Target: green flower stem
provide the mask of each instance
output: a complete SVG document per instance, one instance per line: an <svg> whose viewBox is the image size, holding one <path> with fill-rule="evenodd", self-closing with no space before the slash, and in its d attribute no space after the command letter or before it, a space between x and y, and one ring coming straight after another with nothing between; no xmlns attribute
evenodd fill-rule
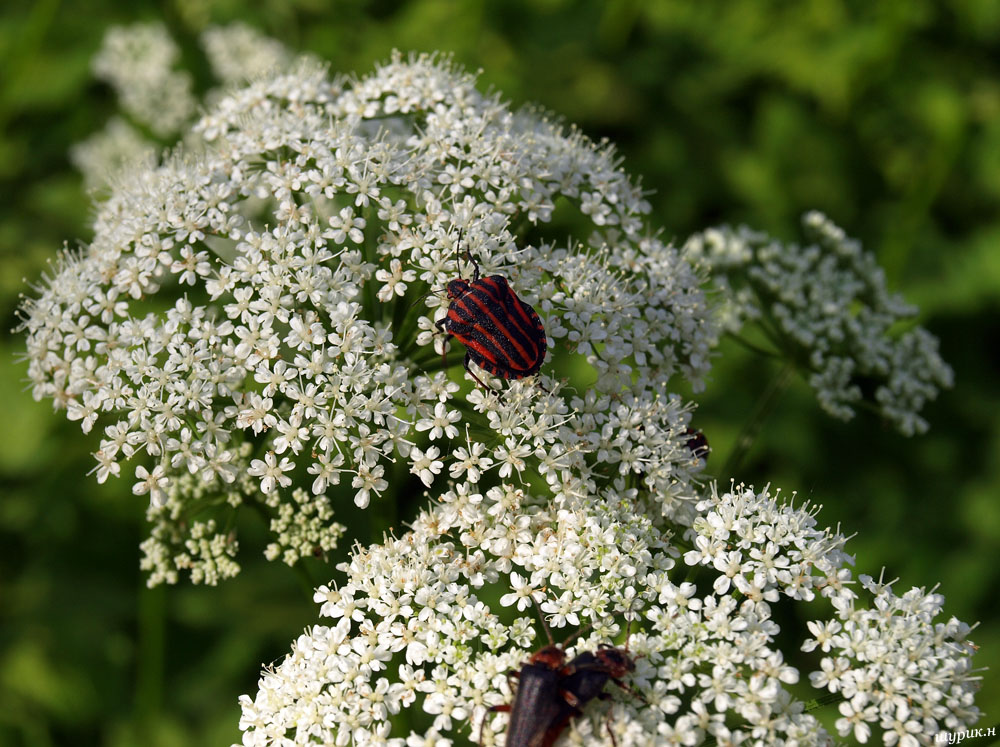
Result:
<svg viewBox="0 0 1000 747"><path fill-rule="evenodd" d="M162 585L150 589L143 586L139 593L138 612L138 644L135 698L137 718L140 732L151 736L162 706L164 685L166 588Z"/></svg>
<svg viewBox="0 0 1000 747"><path fill-rule="evenodd" d="M369 522L369 541L374 542L383 542L385 536L397 529L397 519L399 511L399 503L403 498L401 489L384 492L383 497L373 496L371 503L365 512ZM403 488L409 480L410 475L405 460L398 458L389 473L390 487Z"/></svg>
<svg viewBox="0 0 1000 747"><path fill-rule="evenodd" d="M804 702L804 711L808 712L824 706L838 703L846 699L841 692L828 693L814 699L809 700Z"/></svg>
<svg viewBox="0 0 1000 747"><path fill-rule="evenodd" d="M764 421L773 409L779 398L789 385L794 368L794 363L786 362L760 397L751 416L741 431L720 473L720 477L724 480L733 477L741 465L761 428Z"/></svg>
<svg viewBox="0 0 1000 747"><path fill-rule="evenodd" d="M737 343L751 351L766 358L773 359L777 359L781 358L778 352L760 346L748 340L740 335L732 334L727 336Z"/></svg>
<svg viewBox="0 0 1000 747"><path fill-rule="evenodd" d="M324 582L317 581L301 561L293 564L291 567L298 579L300 587L305 595L307 600L312 601L314 590Z"/></svg>

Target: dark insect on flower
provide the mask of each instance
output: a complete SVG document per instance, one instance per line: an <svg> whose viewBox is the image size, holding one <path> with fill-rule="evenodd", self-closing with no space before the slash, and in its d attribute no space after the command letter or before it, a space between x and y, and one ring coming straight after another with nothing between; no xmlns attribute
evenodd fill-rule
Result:
<svg viewBox="0 0 1000 747"><path fill-rule="evenodd" d="M561 710L565 705L559 691L559 682L570 672L566 666L566 655L560 645L551 644L535 652L521 667L520 671L509 674L519 680L513 704L493 706L489 711L510 713L505 743L508 747L538 747L552 743L545 741L551 724L561 716ZM480 746L482 743L482 725L480 731Z"/></svg>
<svg viewBox="0 0 1000 747"><path fill-rule="evenodd" d="M685 432L688 437L686 444L695 458L706 460L711 450L706 436L700 431L694 428L688 427Z"/></svg>
<svg viewBox="0 0 1000 747"><path fill-rule="evenodd" d="M450 303L446 317L435 324L449 337L454 336L466 347L465 368L481 387L490 388L469 368L472 362L490 374L507 379L519 379L536 374L544 361L547 348L546 334L539 316L532 307L517 296L503 276L495 275L481 278L478 264L469 253L468 257L474 268L473 282L457 279L448 282L447 293Z"/></svg>
<svg viewBox="0 0 1000 747"><path fill-rule="evenodd" d="M635 669L634 661L628 651L628 643L623 650L603 643L596 652L583 652L567 663L564 648L554 643L543 618L542 623L551 644L534 653L518 672L510 674L518 679L518 686L513 704L491 707L492 712L509 712L510 716L505 743L506 747L551 747L566 729L571 719L582 714L587 703L596 698L603 700L611 697L602 691L609 680L636 697L643 698L621 680L624 676ZM572 638L582 633L584 629L580 629ZM482 727L480 733L480 746L482 742Z"/></svg>
<svg viewBox="0 0 1000 747"><path fill-rule="evenodd" d="M563 668L564 673L558 681L557 713L552 719L539 746L547 747L553 744L567 727L571 719L582 714L587 703L596 698L604 700L611 696L603 691L609 680L641 700L641 696L621 680L624 676L635 670L635 663L628 651L627 647L623 649L604 644L595 652L585 652L578 655ZM613 744L617 743L608 723L608 732Z"/></svg>

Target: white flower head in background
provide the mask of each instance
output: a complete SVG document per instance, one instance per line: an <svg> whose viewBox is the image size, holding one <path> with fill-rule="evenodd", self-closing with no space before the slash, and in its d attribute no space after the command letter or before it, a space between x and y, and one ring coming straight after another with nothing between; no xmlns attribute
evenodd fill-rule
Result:
<svg viewBox="0 0 1000 747"><path fill-rule="evenodd" d="M925 432L928 426L919 411L943 389L952 386L953 373L938 353L938 340L920 326L899 332L900 323L913 318L918 309L887 290L884 274L873 257L822 214L812 211L803 218L804 231L815 243L805 246L782 242L747 228L714 228L692 236L684 246L685 256L708 267L724 301L720 308L722 327L735 334L748 322L754 322L780 352L791 353L808 368L809 380L823 409L843 421L854 417L856 405L866 399L905 436Z"/></svg>
<svg viewBox="0 0 1000 747"><path fill-rule="evenodd" d="M244 23L235 22L222 26L213 26L202 32L201 41L213 73L218 80L225 83L236 83L255 79L269 73L287 68L292 63L292 55L278 40L266 36L256 29Z"/></svg>
<svg viewBox="0 0 1000 747"><path fill-rule="evenodd" d="M157 154L155 146L122 118L116 116L109 120L105 128L72 147L70 151L71 161L84 177L86 187L92 191L104 188L111 184L122 169L135 168L136 163L153 164Z"/></svg>
<svg viewBox="0 0 1000 747"><path fill-rule="evenodd" d="M101 48L92 61L94 75L110 84L117 94L122 107L127 114L158 137L173 135L188 123L197 106L192 90L192 79L189 73L175 68L180 58L180 50L163 25L158 23L139 23L129 26L112 27L105 35Z"/></svg>

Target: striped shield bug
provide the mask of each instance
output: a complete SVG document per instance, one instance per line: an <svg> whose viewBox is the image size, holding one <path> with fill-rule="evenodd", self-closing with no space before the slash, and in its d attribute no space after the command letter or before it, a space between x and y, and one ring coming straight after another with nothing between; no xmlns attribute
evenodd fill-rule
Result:
<svg viewBox="0 0 1000 747"><path fill-rule="evenodd" d="M470 368L471 362L490 374L507 379L519 379L536 374L543 363L547 349L546 335L540 317L532 307L517 296L504 277L500 275L480 277L479 266L468 251L468 259L473 266L474 274L471 282L460 278L450 281L447 286L447 296L450 301L446 317L435 323L447 338L456 337L466 348L464 366L476 382L485 389L490 389Z"/></svg>

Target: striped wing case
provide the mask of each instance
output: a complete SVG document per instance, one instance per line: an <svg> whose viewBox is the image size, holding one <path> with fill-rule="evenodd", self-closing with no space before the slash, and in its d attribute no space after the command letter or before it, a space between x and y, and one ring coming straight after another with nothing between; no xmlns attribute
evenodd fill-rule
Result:
<svg viewBox="0 0 1000 747"><path fill-rule="evenodd" d="M451 301L446 318L439 324L447 334L454 336L467 347L466 368L470 361L491 374L507 379L520 379L537 373L543 363L547 348L545 331L536 311L516 295L503 276L495 275L468 282L460 279L449 282L447 292Z"/></svg>

